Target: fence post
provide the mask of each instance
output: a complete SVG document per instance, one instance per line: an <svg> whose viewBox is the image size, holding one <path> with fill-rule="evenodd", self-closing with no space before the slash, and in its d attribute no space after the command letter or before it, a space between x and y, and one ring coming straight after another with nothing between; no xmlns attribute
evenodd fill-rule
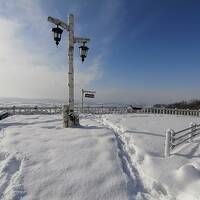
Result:
<svg viewBox="0 0 200 200"><path fill-rule="evenodd" d="M14 116L16 113L16 106L14 106L12 107L13 111Z"/></svg>
<svg viewBox="0 0 200 200"><path fill-rule="evenodd" d="M191 122L190 124L191 132L189 135L189 137L191 137L189 141L192 142L193 140L193 136L196 130L196 123Z"/></svg>
<svg viewBox="0 0 200 200"><path fill-rule="evenodd" d="M165 157L169 157L170 153L170 145L171 139L172 129L168 129L166 132L165 145Z"/></svg>

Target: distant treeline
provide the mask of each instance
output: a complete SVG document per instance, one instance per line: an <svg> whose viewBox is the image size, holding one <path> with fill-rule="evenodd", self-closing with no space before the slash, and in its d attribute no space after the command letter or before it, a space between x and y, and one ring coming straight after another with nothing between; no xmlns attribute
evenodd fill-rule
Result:
<svg viewBox="0 0 200 200"><path fill-rule="evenodd" d="M170 104L155 104L154 107L159 108L163 107L166 108L170 108L185 109L189 109L193 110L200 109L200 100L193 100L189 101L183 101Z"/></svg>

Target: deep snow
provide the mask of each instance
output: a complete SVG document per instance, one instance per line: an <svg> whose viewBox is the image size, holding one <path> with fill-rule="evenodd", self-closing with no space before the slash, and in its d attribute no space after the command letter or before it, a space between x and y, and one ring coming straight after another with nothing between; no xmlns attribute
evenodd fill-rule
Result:
<svg viewBox="0 0 200 200"><path fill-rule="evenodd" d="M0 189L1 199L25 199L29 200L38 199L58 200L65 199L83 199L87 200L100 199L127 199L126 182L126 178L122 170L120 160L117 153L117 147L114 135L111 130L99 126L95 126L95 122L88 119L82 120L82 126L78 128L62 129L62 123L61 116L13 116L3 121L0 125L3 129L1 131L1 142L0 181L1 179Z"/></svg>
<svg viewBox="0 0 200 200"><path fill-rule="evenodd" d="M164 143L166 130L170 128L174 129L176 131L189 127L190 122L200 123L200 118L185 116L162 115L144 114L132 114L128 115L105 115L100 119L101 123L110 127L117 133L117 138L122 142L124 147L130 158L130 161L137 170L142 182L144 186L144 190L148 190L151 182L155 179L156 187L164 194L168 191L175 198L183 200L200 200L200 194L200 137L196 137L193 142L184 144L174 150L169 158L164 158Z"/></svg>
<svg viewBox="0 0 200 200"><path fill-rule="evenodd" d="M196 138L192 144L187 144L178 149L168 158L164 158L164 146L165 132L169 127L177 130L185 128L192 122L200 123L200 119L193 117L158 115L130 114L128 115L104 115L100 116L88 115L81 116L81 126L74 128L63 129L61 115L45 116L34 115L26 116L13 116L0 121L0 199L11 200L49 199L56 200L68 199L77 200L87 199L88 200L104 199L137 200L159 200L178 199L196 200L200 199L200 160L199 162L200 153L199 142L200 138Z"/></svg>

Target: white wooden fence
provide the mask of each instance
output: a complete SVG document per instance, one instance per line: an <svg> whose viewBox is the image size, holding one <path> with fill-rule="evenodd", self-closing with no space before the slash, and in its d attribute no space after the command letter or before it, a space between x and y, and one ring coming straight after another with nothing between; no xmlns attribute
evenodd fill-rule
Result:
<svg viewBox="0 0 200 200"><path fill-rule="evenodd" d="M200 116L200 110L196 110L182 109L178 109L174 108L176 109L162 108L155 108L151 107L153 108L144 108L138 111L139 113L158 114L164 114L177 115L181 115L196 116Z"/></svg>
<svg viewBox="0 0 200 200"><path fill-rule="evenodd" d="M83 109L79 107L77 107L76 106L75 111L79 113L84 113L99 114L112 114L116 113L117 114L121 114L128 113L128 108L124 106L125 107L115 107L111 106L113 107L97 106L99 107L84 107Z"/></svg>
<svg viewBox="0 0 200 200"><path fill-rule="evenodd" d="M24 115L43 114L48 115L55 114L61 114L62 112L62 106L43 107L33 106L34 107L22 106L13 106L11 107L0 107L0 111L6 111L10 113L12 115ZM127 107L110 107L100 106L98 107L84 107L83 109L80 107L75 107L75 112L79 113L83 113L100 114L107 114L116 113L120 114L127 113Z"/></svg>
<svg viewBox="0 0 200 200"><path fill-rule="evenodd" d="M200 110L179 109L158 108L152 108L154 107L148 108L136 109L132 109L129 107L123 106L119 107L109 106L98 106L94 107L84 107L83 109L80 107L75 107L75 112L81 113L102 114L109 114L116 113L120 114L127 113L136 113L157 114L163 114L178 115L199 116L200 116ZM51 106L47 107L47 106L42 107L40 106L13 106L11 107L0 107L0 111L7 111L11 114L20 115L41 114L61 114L62 112L62 106Z"/></svg>
<svg viewBox="0 0 200 200"><path fill-rule="evenodd" d="M58 114L62 113L62 107L60 106L47 107L31 106L33 107L29 106L13 106L11 107L0 107L0 111L6 111L10 113L8 114L15 115L25 115L42 114L48 115L54 114Z"/></svg>
<svg viewBox="0 0 200 200"><path fill-rule="evenodd" d="M180 145L187 142L192 142L193 138L198 135L200 135L200 124L198 125L194 123L190 123L190 124L189 128L184 129L176 132L172 129L170 129L166 131L165 148L165 157L169 157L170 156L170 152L175 148Z"/></svg>

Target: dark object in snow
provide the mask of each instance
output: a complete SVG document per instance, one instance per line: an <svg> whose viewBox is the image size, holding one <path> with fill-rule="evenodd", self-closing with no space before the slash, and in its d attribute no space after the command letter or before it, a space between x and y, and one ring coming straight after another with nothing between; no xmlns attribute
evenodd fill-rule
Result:
<svg viewBox="0 0 200 200"><path fill-rule="evenodd" d="M135 110L141 110L143 108L141 107L135 107L131 106L132 109Z"/></svg>
<svg viewBox="0 0 200 200"><path fill-rule="evenodd" d="M135 107L131 105L128 107L127 108L127 112L130 113L135 113L143 108L141 107Z"/></svg>
<svg viewBox="0 0 200 200"><path fill-rule="evenodd" d="M11 115L7 112L3 112L1 113L0 114L0 120L4 119L10 116Z"/></svg>

